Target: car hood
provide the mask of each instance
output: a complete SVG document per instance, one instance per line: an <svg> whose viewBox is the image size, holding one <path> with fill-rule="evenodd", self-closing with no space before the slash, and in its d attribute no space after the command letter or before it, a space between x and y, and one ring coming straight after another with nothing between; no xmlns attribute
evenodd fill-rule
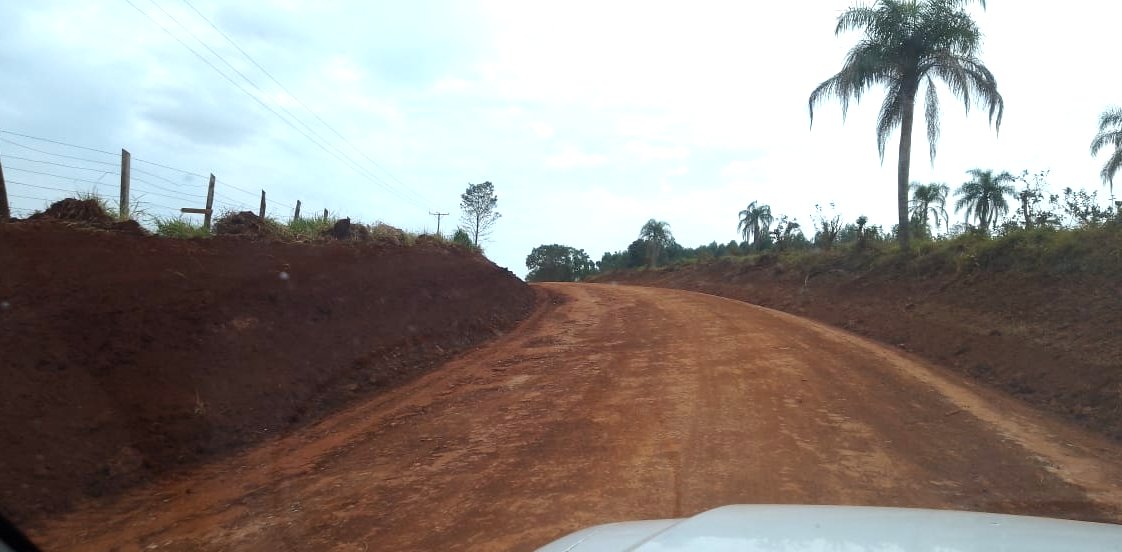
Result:
<svg viewBox="0 0 1122 552"><path fill-rule="evenodd" d="M596 526L573 533L542 548L546 552L641 551L827 552L909 552L916 551L949 552L995 551L1044 552L1122 551L1122 526L1032 517L952 511L892 508L833 506L737 505L714 509L686 519L627 522Z"/></svg>

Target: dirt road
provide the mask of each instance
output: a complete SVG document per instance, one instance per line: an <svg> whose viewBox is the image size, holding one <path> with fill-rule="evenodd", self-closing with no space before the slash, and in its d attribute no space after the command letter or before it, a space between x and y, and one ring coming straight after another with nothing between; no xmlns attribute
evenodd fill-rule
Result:
<svg viewBox="0 0 1122 552"><path fill-rule="evenodd" d="M545 300L534 316L515 331L407 385L291 435L158 486L140 489L113 503L93 505L33 532L49 550L367 550L530 549L586 525L630 519L680 517L729 503L795 503L909 506L1039 514L1089 520L1122 520L1122 447L1069 427L901 353L829 327L734 301L681 291L604 285L547 285L539 288Z"/></svg>

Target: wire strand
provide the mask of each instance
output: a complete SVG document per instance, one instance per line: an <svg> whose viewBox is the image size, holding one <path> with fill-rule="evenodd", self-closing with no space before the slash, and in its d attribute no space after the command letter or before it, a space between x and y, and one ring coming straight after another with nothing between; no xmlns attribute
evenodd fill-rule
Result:
<svg viewBox="0 0 1122 552"><path fill-rule="evenodd" d="M285 93L294 100L321 124L328 129L360 155L372 164L380 169L388 176L424 202L431 203L428 199L402 182L383 166L366 154L334 127L328 123L298 97L286 87L239 45L193 5L189 0L182 0L189 8L245 57L249 61Z"/></svg>
<svg viewBox="0 0 1122 552"><path fill-rule="evenodd" d="M55 140L28 135L4 130L0 130L0 133L6 134L39 141L51 143L68 147L115 156L119 153L110 152L93 148L73 144Z"/></svg>
<svg viewBox="0 0 1122 552"><path fill-rule="evenodd" d="M103 169L83 167L43 160L39 160L17 156L7 155L0 154L0 159L4 158L43 164L79 170L119 175L119 172L106 171Z"/></svg>
<svg viewBox="0 0 1122 552"><path fill-rule="evenodd" d="M339 154L332 151L303 131L294 124L271 107L258 97L247 90L228 75L222 71L209 60L172 32L150 14L140 8L130 0L123 0L151 21L162 30L239 90L248 96L303 137L336 159L345 164L348 163ZM387 191L419 207L420 205L401 196L395 190L384 183L375 180L363 173L361 167L351 159L352 168L358 167L356 172ZM169 13L171 20L176 21ZM155 5L166 13L160 6Z"/></svg>
<svg viewBox="0 0 1122 552"><path fill-rule="evenodd" d="M104 165L119 167L120 163L115 163L61 154L39 149L0 137L0 141L43 154L75 160ZM43 141L47 141L49 140L36 137L30 137L30 138ZM79 147L81 146L76 146L70 145L73 147Z"/></svg>
<svg viewBox="0 0 1122 552"><path fill-rule="evenodd" d="M23 172L53 177L76 182L90 183L91 184L99 185L108 184L104 182L78 178L74 178L67 176L16 167L7 167L7 170ZM105 172L103 176L111 173Z"/></svg>

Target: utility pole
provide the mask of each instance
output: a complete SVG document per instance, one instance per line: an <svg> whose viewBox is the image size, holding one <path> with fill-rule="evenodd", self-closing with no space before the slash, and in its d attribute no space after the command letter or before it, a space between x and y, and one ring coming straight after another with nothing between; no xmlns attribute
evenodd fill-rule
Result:
<svg viewBox="0 0 1122 552"><path fill-rule="evenodd" d="M437 217L437 223L438 221L437 230L437 235L442 237L441 230L440 231L441 225L441 217L449 215L449 213L429 212L429 214Z"/></svg>

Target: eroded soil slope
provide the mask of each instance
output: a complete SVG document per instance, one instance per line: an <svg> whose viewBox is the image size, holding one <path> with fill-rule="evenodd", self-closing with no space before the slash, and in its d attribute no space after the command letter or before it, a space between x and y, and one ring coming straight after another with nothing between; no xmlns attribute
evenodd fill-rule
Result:
<svg viewBox="0 0 1122 552"><path fill-rule="evenodd" d="M0 225L0 442L5 443L0 465L0 510L22 523L87 502L101 500L126 488L279 434L422 373L440 361L505 332L532 310L535 295L523 282L474 253L429 241L409 247L351 243L285 244L230 238L183 241L69 227L53 221Z"/></svg>
<svg viewBox="0 0 1122 552"><path fill-rule="evenodd" d="M832 271L810 274L772 262L757 265L725 259L709 263L656 270L613 273L598 277L598 281L675 288L719 295L802 315L853 331L925 357L1111 437L1122 440L1122 340L1118 339L1122 323L1122 279L1077 274L1060 276L994 270L964 275L946 274L931 276L897 267L867 272Z"/></svg>

